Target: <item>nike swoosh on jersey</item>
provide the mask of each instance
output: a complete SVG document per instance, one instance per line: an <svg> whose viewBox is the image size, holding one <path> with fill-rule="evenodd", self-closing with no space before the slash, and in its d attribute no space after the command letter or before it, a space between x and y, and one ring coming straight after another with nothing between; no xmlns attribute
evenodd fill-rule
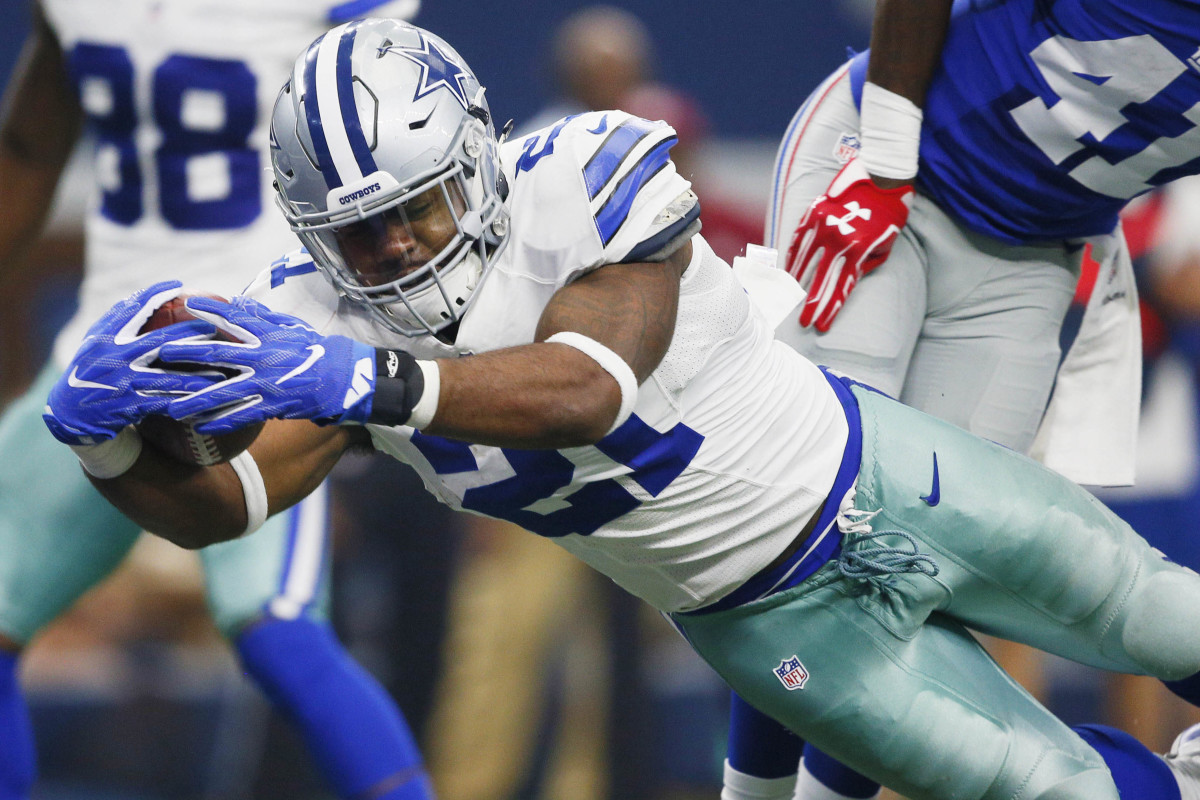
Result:
<svg viewBox="0 0 1200 800"><path fill-rule="evenodd" d="M937 506L940 501L940 483L938 465L936 452L933 453L933 481L932 488L928 495L923 495L919 498L928 504L931 507Z"/></svg>
<svg viewBox="0 0 1200 800"><path fill-rule="evenodd" d="M72 368L72 370L67 379L68 385L73 388L92 388L105 389L113 391L117 391L117 387L109 385L82 379L77 376L77 372L78 366Z"/></svg>
<svg viewBox="0 0 1200 800"><path fill-rule="evenodd" d="M274 384L279 385L305 372L314 364L325 355L325 348L319 344L315 344L307 347L311 352L307 359L298 366L277 380Z"/></svg>

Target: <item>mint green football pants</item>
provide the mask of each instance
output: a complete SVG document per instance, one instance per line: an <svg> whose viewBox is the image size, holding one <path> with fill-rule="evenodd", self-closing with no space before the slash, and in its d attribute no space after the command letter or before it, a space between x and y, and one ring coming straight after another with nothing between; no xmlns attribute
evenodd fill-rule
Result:
<svg viewBox="0 0 1200 800"><path fill-rule="evenodd" d="M854 508L878 513L870 522L872 533L846 534L842 555L796 587L731 610L705 615L672 615L693 646L742 697L830 755L913 800L1022 800L1118 800L1118 793L1100 756L1004 673L967 631L968 627L1105 669L1177 679L1200 672L1200 575L1168 561L1083 489L1027 458L863 388L853 388L862 413L863 451ZM845 575L869 563L866 576Z"/></svg>
<svg viewBox="0 0 1200 800"><path fill-rule="evenodd" d="M0 414L0 633L22 645L113 570L132 548L141 530L106 501L88 482L71 450L52 438L41 418L46 399L59 371L47 366L30 389ZM292 510L272 517L252 536L201 550L208 603L220 631L232 639L248 624L268 613L282 618L323 617L328 605L328 528L326 493L320 490Z"/></svg>

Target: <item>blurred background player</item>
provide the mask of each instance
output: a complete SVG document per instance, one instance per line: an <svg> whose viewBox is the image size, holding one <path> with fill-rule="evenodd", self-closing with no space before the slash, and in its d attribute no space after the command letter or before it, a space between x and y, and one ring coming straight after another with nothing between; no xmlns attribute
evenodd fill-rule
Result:
<svg viewBox="0 0 1200 800"><path fill-rule="evenodd" d="M810 358L853 375L914 406L1020 451L1029 452L1080 483L1130 483L1140 380L1137 306L1130 259L1116 216L1128 199L1200 167L1194 126L1185 113L1200 92L1200 77L1187 65L1195 44L1163 30L1193 31L1200 19L1167 3L1140 4L1136 14L1058 3L1049 12L1024 1L979 8L947 0L915 7L885 1L877 4L870 52L855 57L816 90L794 119L780 147L766 238L809 294L793 320L776 333ZM1098 290L1061 372L1059 337L1088 239L1099 263ZM804 773L798 797L870 796L875 787L851 784L838 794ZM786 797L788 749L782 747L775 791ZM823 773L822 759L805 757L806 766Z"/></svg>
<svg viewBox="0 0 1200 800"><path fill-rule="evenodd" d="M652 73L653 43L645 24L632 12L610 5L591 5L571 13L555 29L550 45L549 72L557 94L549 105L526 120L518 120L516 134L524 135L567 116L593 110L620 108L619 101L630 90L646 81Z"/></svg>
<svg viewBox="0 0 1200 800"><path fill-rule="evenodd" d="M138 527L112 510L38 423L46 392L94 314L136 286L168 276L233 295L269 261L296 242L271 205L266 115L300 48L347 12L412 16L419 0L365 3L271 3L45 0L35 11L35 29L7 93L0 142L0 265L8 275L20 269L50 207L56 184L85 119L95 140L94 191L86 229L86 263L77 316L59 333L55 353L31 389L7 408L0 422L0 553L0 799L28 798L36 775L32 732L16 673L18 655L33 636L118 565L137 539ZM430 790L414 742L402 716L375 680L345 653L325 621L328 587L327 499L323 491L290 513L272 520L252 537L202 553L209 604L218 626L234 646L246 671L297 728L331 788L343 798L429 798Z"/></svg>

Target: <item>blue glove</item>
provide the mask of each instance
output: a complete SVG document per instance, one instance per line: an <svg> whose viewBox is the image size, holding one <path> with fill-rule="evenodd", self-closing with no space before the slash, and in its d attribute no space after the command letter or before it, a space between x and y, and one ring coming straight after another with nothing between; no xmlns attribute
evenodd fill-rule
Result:
<svg viewBox="0 0 1200 800"><path fill-rule="evenodd" d="M189 418L197 430L206 434L221 434L272 418L308 419L321 424L363 424L369 416L376 378L375 348L342 336L323 336L299 319L273 311L253 300L240 296L228 304L200 296L187 299L188 310L214 325L238 341L213 340L174 343L162 348L162 360L204 363L237 373L232 377L172 402L167 413L177 419Z"/></svg>
<svg viewBox="0 0 1200 800"><path fill-rule="evenodd" d="M140 291L115 305L93 325L65 372L51 389L43 419L56 439L70 445L91 445L114 438L126 425L138 423L149 414L163 414L172 399L195 392L222 378L218 373L169 371L156 364L160 349L166 342L212 335L215 331L211 324L198 320L182 322L144 334L137 333L160 305L180 294L181 285L178 281L159 283Z"/></svg>

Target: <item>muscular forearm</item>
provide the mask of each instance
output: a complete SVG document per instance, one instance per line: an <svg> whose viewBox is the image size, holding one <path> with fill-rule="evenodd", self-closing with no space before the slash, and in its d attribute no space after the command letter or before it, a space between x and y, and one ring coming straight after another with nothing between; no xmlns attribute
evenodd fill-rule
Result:
<svg viewBox="0 0 1200 800"><path fill-rule="evenodd" d="M503 350L464 359L439 362L442 380L438 410L427 432L477 443L531 449L572 447L594 443L604 436L614 420L622 400L617 381L588 356L563 344L541 343Z"/></svg>
<svg viewBox="0 0 1200 800"><path fill-rule="evenodd" d="M247 514L240 481L228 463L209 467L189 466L173 460L146 445L135 465L120 477L104 481L88 476L100 493L127 516L147 530L186 548L193 549L238 537L247 528Z"/></svg>
<svg viewBox="0 0 1200 800"><path fill-rule="evenodd" d="M867 75L869 81L910 100L919 107L923 106L926 91L939 62L949 23L952 0L878 0L872 30L870 59Z"/></svg>
<svg viewBox="0 0 1200 800"><path fill-rule="evenodd" d="M91 481L111 503L145 529L191 550L235 538L247 531L248 518L243 484L230 464L201 467L181 464L146 444L132 469L115 479ZM321 428L308 421L269 421L250 449L264 482L271 515L290 507L314 491L349 447L370 441L363 428Z"/></svg>
<svg viewBox="0 0 1200 800"><path fill-rule="evenodd" d="M952 0L880 0L876 8L872 33L870 62L861 102L862 121L860 158L876 185L884 189L903 188L911 184L918 167L918 152L922 112L927 90L939 63L949 23Z"/></svg>
<svg viewBox="0 0 1200 800"><path fill-rule="evenodd" d="M640 385L659 364L673 337L681 277L693 257L690 242L662 263L610 265L584 277L559 292L543 312L536 334L537 343L439 364L442 377L441 398L429 432L479 443L522 448L560 448L593 444L608 433L622 405L623 392L616 378L592 357L569 345L545 341L560 332L573 332L601 343L631 371L630 385Z"/></svg>

